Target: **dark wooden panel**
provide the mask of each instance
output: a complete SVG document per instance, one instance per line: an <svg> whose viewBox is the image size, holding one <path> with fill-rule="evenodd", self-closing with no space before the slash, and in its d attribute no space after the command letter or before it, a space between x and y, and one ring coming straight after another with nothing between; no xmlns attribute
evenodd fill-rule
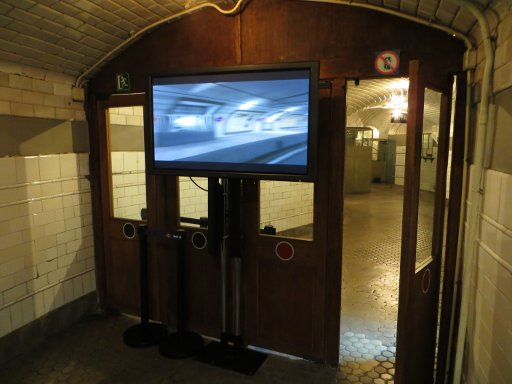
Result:
<svg viewBox="0 0 512 384"><path fill-rule="evenodd" d="M400 75L406 75L408 71L407 64L409 60L420 58L428 63L442 62L445 68L450 67L454 70L460 67L460 58L464 48L462 43L448 37L445 33L395 17L374 11L337 5L283 0L262 0L249 3L242 15L242 63L258 63L312 60L322 60L322 77L377 77L373 65L376 52L389 49L400 49L402 63Z"/></svg>
<svg viewBox="0 0 512 384"><path fill-rule="evenodd" d="M191 235L198 230L206 234L205 230L183 227L185 232L186 282L187 321L190 329L209 336L218 337L220 333L221 310L220 299L220 259L215 255L209 255L207 250L196 250L191 243ZM150 270L153 277L151 291L155 302L154 317L172 326L176 325L176 299L177 295L176 280L176 242L172 239L167 239L160 236L150 239ZM148 223L150 230L173 234L178 230L179 209L178 205L179 197L177 178L173 176L163 176L155 175L148 177Z"/></svg>
<svg viewBox="0 0 512 384"><path fill-rule="evenodd" d="M416 273L414 277L414 282L410 288L411 294L414 298L410 303L410 315L407 326L409 331L408 334L410 338L408 342L410 348L406 351L408 359L404 361L403 355L400 363L402 375L398 379L394 378L396 382L406 384L412 382L420 384L433 384L433 373L436 341L438 300L432 298L437 298L439 291L439 274L435 272L439 270L441 259L437 258ZM428 268L431 273L430 288L425 294L423 291L423 277L424 273Z"/></svg>
<svg viewBox="0 0 512 384"><path fill-rule="evenodd" d="M219 337L221 330L221 294L220 259L219 255L210 255L207 248L200 250L194 248L191 241L192 234L200 230L191 228L186 230L186 249L187 271L187 284L189 315L189 324L192 329L207 335L215 337ZM207 231L201 230L201 232L207 236Z"/></svg>
<svg viewBox="0 0 512 384"><path fill-rule="evenodd" d="M109 243L110 247L109 257L106 260L106 302L108 306L116 308L124 312L136 315L140 314L139 306L140 300L139 267L138 244L138 240L132 240L129 244L127 241L118 239L110 239Z"/></svg>
<svg viewBox="0 0 512 384"><path fill-rule="evenodd" d="M175 264L171 256L175 256L175 244L172 240L161 237L153 237L149 239L149 269L151 274L156 277L151 281L151 292L155 302L154 311L154 317L168 324L175 324L175 310L176 306L175 293ZM155 176L151 175L147 177L147 187L148 229L171 234L176 233L178 212L177 204L178 198L176 177Z"/></svg>
<svg viewBox="0 0 512 384"><path fill-rule="evenodd" d="M416 297L413 290L415 269L418 211L420 176L420 162L421 140L424 100L424 80L419 60L410 64L410 82L408 98L408 109L406 157L404 195L401 250L399 296L399 304L397 326L396 372L395 381L402 384L407 383L407 379L412 377L410 368L413 364L414 357L413 350L409 349L416 330L409 323L413 302Z"/></svg>
<svg viewBox="0 0 512 384"><path fill-rule="evenodd" d="M315 349L315 345L320 341L315 339L319 327L323 328L323 322L315 323L315 311L320 310L319 316L323 317L323 309L317 306L323 302L322 292L318 292L316 285L317 268L322 265L323 254L315 252L312 242L299 241L287 239L295 248L295 255L290 261L281 261L274 252L275 245L283 239L270 236L250 239L251 249L247 263L247 273L249 277L247 291L248 295L247 310L247 340L249 344L261 346L271 349L304 356L306 350L308 355L318 358L321 352Z"/></svg>
<svg viewBox="0 0 512 384"><path fill-rule="evenodd" d="M340 332L341 281L343 238L343 195L345 144L345 130L346 81L343 79L332 81L332 99L325 98L321 103L326 103L332 100L331 122L325 115L329 107L321 105L321 111L325 109L322 119L328 120L320 123L329 127L329 132L326 138L329 144L329 179L328 212L326 262L326 313L330 313L325 318L325 343L325 355L327 360L331 365L336 366L339 360Z"/></svg>
<svg viewBox="0 0 512 384"><path fill-rule="evenodd" d="M460 240L459 236L460 214L463 202L461 202L462 194L462 184L464 165L465 108L466 94L466 83L464 75L462 74L457 77L457 84L454 121L454 128L452 150L452 156L450 180L450 190L447 225L447 233L444 268L441 315L437 364L436 371L436 383L441 384L447 382L445 379L445 371L447 366L451 366L449 359L449 355L450 351L448 349L452 311L454 303L453 297L455 285L454 284L456 272L456 258ZM456 323L452 329L457 329ZM455 341L452 345L456 345Z"/></svg>
<svg viewBox="0 0 512 384"><path fill-rule="evenodd" d="M161 27L141 38L103 68L89 83L88 92L90 101L88 115L90 124L92 185L95 201L95 218L103 218L97 225L100 229L109 214L108 180L105 172L107 140L103 135L104 110L97 110L96 100L103 94L115 93L115 73L127 72L131 74L133 91L145 91L149 74L161 74L184 70L240 64L317 60L321 62L321 77L326 78L354 78L375 77L373 62L376 50L401 49L402 75L408 74L407 62L418 57L430 64L438 63L437 70L425 76L433 80L461 66L463 44L441 32L384 14L330 4L283 0L260 0L249 2L240 16L223 16L213 10L201 11ZM319 179L315 186L315 240L303 249L298 246L306 264L296 266L310 283L310 287L300 286L304 295L311 295L310 319L305 319L306 333L311 332L312 344L298 336L297 341L309 347L312 355L326 359L333 364L337 363L337 347L340 273L342 192L343 166L336 161L343 158L344 89L336 89L331 100L329 93L323 101L324 106L321 111ZM259 285L266 284L262 276L268 276L270 286L276 283L279 292L286 286L269 267L274 261L265 257L272 244L258 235L258 187L255 181L244 181L242 208L244 215L243 270L245 282L243 304L245 310L244 327L251 340L259 342L253 331L259 326L251 316L259 309L249 308L258 300ZM217 334L220 306L218 261L200 252L187 248L190 259L191 301L190 320L195 330ZM153 317L173 324L175 320L175 272L173 262L174 245L166 240L153 238L150 242L150 265ZM148 181L149 228L174 232L178 227L177 186L175 177L149 176ZM112 267L102 267L110 252L123 252L123 247L110 248L101 230L95 230L97 245L97 265L104 270ZM262 256L256 254L253 245L261 242ZM303 269L314 255L310 270ZM105 281L99 270L99 286ZM269 271L262 275L252 273L258 270ZM444 87L444 77L437 87ZM290 272L289 280L297 274Z"/></svg>
<svg viewBox="0 0 512 384"><path fill-rule="evenodd" d="M397 344L397 361L395 382L400 383L414 382L427 384L434 382L434 367L438 318L439 289L444 223L444 211L446 188L446 163L448 155L450 112L450 97L446 90L450 89L448 80L441 98L439 128L439 141L437 161L434 216L433 225L432 250L430 262L419 270L416 270L416 256L420 169L420 157L425 86L430 87L430 82L425 79L426 73L419 61L411 63L407 133L406 172L404 192L404 206L402 236L402 250L400 268L399 306Z"/></svg>
<svg viewBox="0 0 512 384"><path fill-rule="evenodd" d="M322 61L321 70L322 76L327 78L344 77L377 77L373 67L375 52L388 49L399 49L401 53L401 76L408 75L408 60L421 59L432 65L440 64L443 70L454 72L460 69L464 44L440 31L379 12L330 4L284 0L260 0L248 3L240 16L224 16L213 10L203 10L158 28L136 42L105 66L90 82L88 91L94 93L115 93L115 73L127 72L131 74L133 91L143 91L146 87L148 74L163 74L178 70L224 66L242 63L249 64L315 60Z"/></svg>
<svg viewBox="0 0 512 384"><path fill-rule="evenodd" d="M293 354L303 355L305 347L310 350L314 344L313 334L312 313L314 306L314 295L313 291L314 283L311 274L312 265L292 266L293 260L286 262L280 261L276 256L271 260L266 260L258 262L256 273L258 281L256 296L260 310L255 321L258 344L279 351L285 350ZM269 251L260 247L259 252ZM297 259L302 256L298 254L293 259Z"/></svg>
<svg viewBox="0 0 512 384"><path fill-rule="evenodd" d="M339 124L338 130L342 136L344 120L336 119L336 123L331 119L332 105L330 84L320 90L320 99L319 148L325 148L318 153L318 179L314 186L314 212L313 241L286 239L295 247L295 256L290 261L282 261L275 255L274 248L282 238L259 234L259 199L258 182L246 181L244 185L244 273L246 298L245 302L246 314L245 320L247 343L323 361L327 360L327 338L334 338L329 345L330 361L334 366L338 364L337 358L339 346L339 304L331 302L333 313L326 313L327 297L332 300L340 296L340 266L332 272L334 283L326 283L327 267L335 267L341 256L341 249L333 249L341 245L339 237L333 244L331 263L327 262L328 203L330 190L329 168L330 154L338 152L338 148L331 150L329 140L332 129L336 129L333 124ZM342 153L336 153L340 160L342 167ZM334 316L327 321L326 316ZM327 325L330 333L326 333ZM339 111L341 117L344 112Z"/></svg>

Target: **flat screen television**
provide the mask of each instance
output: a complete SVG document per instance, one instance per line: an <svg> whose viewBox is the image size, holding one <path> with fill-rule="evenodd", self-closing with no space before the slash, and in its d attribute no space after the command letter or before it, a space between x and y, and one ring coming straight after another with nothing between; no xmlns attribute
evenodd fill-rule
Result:
<svg viewBox="0 0 512 384"><path fill-rule="evenodd" d="M282 180L313 181L316 175L318 95L318 62L240 66L150 77L149 102L149 131L146 137L147 147L147 172L153 174L169 174L189 176L275 179Z"/></svg>

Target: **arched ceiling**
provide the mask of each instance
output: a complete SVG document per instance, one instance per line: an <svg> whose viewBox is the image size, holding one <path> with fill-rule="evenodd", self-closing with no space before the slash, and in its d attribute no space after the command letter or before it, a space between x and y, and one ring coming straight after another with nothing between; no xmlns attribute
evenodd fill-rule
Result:
<svg viewBox="0 0 512 384"><path fill-rule="evenodd" d="M379 138L386 138L390 135L405 134L406 124L402 123L395 123L391 121L391 116L394 111L406 114L407 110L408 89L409 83L407 79L403 78L383 78L377 79L361 80L357 82L352 80L348 82L347 93L347 126L354 127L370 127L377 128L380 134ZM424 132L429 132L439 124L441 95L437 92L426 88L424 99L424 113L423 128Z"/></svg>
<svg viewBox="0 0 512 384"><path fill-rule="evenodd" d="M84 74L89 76L102 65L95 66L101 59L139 33L158 21L196 9L200 6L205 6L207 2L199 0L0 0L0 56L2 60L73 76L77 78ZM471 13L447 0L355 0L351 3L364 4L398 12L447 27L467 35L473 28L476 22ZM509 10L508 0L475 0L486 13L499 13L501 9ZM213 0L208 4L214 4L224 9L229 9L241 4L234 0ZM257 0L241 0L242 6L248 2ZM344 1L329 0L330 4ZM120 50L114 53L109 59L115 56Z"/></svg>
<svg viewBox="0 0 512 384"><path fill-rule="evenodd" d="M100 69L103 64L117 55L133 41L157 24L205 7L216 7L221 11L237 11L249 2L258 0L214 0L207 2L200 0L0 0L0 60L52 72L71 76L80 84ZM394 96L407 96L406 88L396 82L401 79L361 80L361 85L349 87L347 114L347 125L361 126L368 125L377 126L386 137L388 133L397 133L397 125L389 122L391 108L388 104ZM475 17L465 8L458 7L452 0L350 0L350 4L413 17L423 23L432 23L478 40ZM512 0L471 0L480 7L493 27L501 17L510 11ZM349 0L291 0L296 1L316 1L347 5ZM426 105L426 115L430 114L428 105Z"/></svg>

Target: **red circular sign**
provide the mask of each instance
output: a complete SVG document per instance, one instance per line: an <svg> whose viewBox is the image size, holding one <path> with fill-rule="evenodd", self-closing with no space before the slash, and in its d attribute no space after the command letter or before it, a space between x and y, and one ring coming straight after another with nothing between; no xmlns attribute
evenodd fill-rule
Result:
<svg viewBox="0 0 512 384"><path fill-rule="evenodd" d="M400 57L397 51L388 50L380 52L376 55L374 63L374 67L377 73L383 75L391 75L396 74L400 66Z"/></svg>
<svg viewBox="0 0 512 384"><path fill-rule="evenodd" d="M423 293L427 293L429 289L431 280L431 273L430 269L427 268L424 272L423 274L422 281L422 289Z"/></svg>
<svg viewBox="0 0 512 384"><path fill-rule="evenodd" d="M281 241L276 245L275 250L276 255L282 260L284 261L288 261L292 259L294 255L294 247L290 243L285 241Z"/></svg>

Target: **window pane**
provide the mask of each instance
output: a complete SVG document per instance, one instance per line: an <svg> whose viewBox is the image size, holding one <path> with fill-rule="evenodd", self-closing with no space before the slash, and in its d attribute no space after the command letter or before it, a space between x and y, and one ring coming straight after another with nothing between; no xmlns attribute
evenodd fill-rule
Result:
<svg viewBox="0 0 512 384"><path fill-rule="evenodd" d="M143 117L143 106L131 106L130 107L110 108L107 113L110 144L112 189L113 217L120 218L141 220L141 210L146 208L146 188Z"/></svg>
<svg viewBox="0 0 512 384"><path fill-rule="evenodd" d="M426 88L425 93L425 105L423 123L421 158L420 180L419 203L416 254L416 268L425 260L432 256L432 244L435 194L436 190L438 146L441 97L441 93Z"/></svg>
<svg viewBox="0 0 512 384"><path fill-rule="evenodd" d="M314 183L285 182L281 181L260 181L260 228L263 234L275 234L279 236L299 238L311 240L313 237L313 217Z"/></svg>
<svg viewBox="0 0 512 384"><path fill-rule="evenodd" d="M179 177L179 201L180 223L182 225L199 227L199 219L208 217L208 195L207 191L208 185L208 178L194 177Z"/></svg>

